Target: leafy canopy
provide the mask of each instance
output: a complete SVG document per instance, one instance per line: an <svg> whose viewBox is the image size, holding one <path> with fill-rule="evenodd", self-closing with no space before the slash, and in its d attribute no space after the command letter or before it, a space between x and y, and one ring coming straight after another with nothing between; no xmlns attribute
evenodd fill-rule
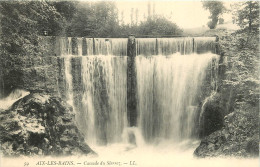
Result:
<svg viewBox="0 0 260 167"><path fill-rule="evenodd" d="M208 17L212 20L208 22L208 27L211 29L215 29L217 24L219 20L219 16L225 12L226 10L225 6L224 6L223 2L219 1L203 1L202 4L203 2L203 6L207 11L208 9L210 13L210 17Z"/></svg>
<svg viewBox="0 0 260 167"><path fill-rule="evenodd" d="M260 22L259 17L259 1L247 1L241 4L241 9L237 11L238 15L238 24L241 28L249 31L250 32L255 31L253 32L258 32L259 30L259 26Z"/></svg>

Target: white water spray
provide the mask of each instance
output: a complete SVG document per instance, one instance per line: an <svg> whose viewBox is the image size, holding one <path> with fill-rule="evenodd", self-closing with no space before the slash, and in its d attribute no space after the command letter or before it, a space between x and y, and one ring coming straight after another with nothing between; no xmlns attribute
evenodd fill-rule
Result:
<svg viewBox="0 0 260 167"><path fill-rule="evenodd" d="M9 109L15 102L24 97L30 94L30 92L23 90L19 89L15 89L17 90L12 91L6 98L0 99L0 109L5 110Z"/></svg>
<svg viewBox="0 0 260 167"><path fill-rule="evenodd" d="M198 106L197 97L202 85L204 78L205 80L206 71L212 60L218 58L218 56L210 53L201 55L194 54L190 55L184 55L176 54L169 56L153 56L149 57L139 56L136 58L137 74L138 98L138 102L139 122L138 126L141 130L144 137L148 142L154 142L160 140L165 140L180 141L192 138L195 127L196 106Z"/></svg>
<svg viewBox="0 0 260 167"><path fill-rule="evenodd" d="M126 112L126 57L108 56L87 56L82 58L82 74L84 90L83 91L83 98L82 102L85 108L85 112L81 114L85 116L86 119L81 121L87 121L86 136L86 141L87 141L93 144L102 143L117 143L122 141L121 135L124 129L127 125Z"/></svg>

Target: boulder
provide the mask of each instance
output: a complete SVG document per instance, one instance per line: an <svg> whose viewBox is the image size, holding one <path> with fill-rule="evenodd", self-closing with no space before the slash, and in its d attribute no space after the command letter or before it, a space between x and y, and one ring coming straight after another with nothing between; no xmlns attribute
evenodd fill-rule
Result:
<svg viewBox="0 0 260 167"><path fill-rule="evenodd" d="M60 98L42 94L36 93L26 96L14 103L10 109L6 110L0 111L0 134L1 150L3 154L8 156L31 155L62 155L85 154L94 153L84 141L83 137L76 126L73 112L70 106Z"/></svg>
<svg viewBox="0 0 260 167"><path fill-rule="evenodd" d="M220 94L216 93L215 93L208 97L207 97L202 107L202 112L200 116L200 137L204 137L222 128L223 126L223 120L224 116L223 112L224 110L222 107L221 102L221 98Z"/></svg>

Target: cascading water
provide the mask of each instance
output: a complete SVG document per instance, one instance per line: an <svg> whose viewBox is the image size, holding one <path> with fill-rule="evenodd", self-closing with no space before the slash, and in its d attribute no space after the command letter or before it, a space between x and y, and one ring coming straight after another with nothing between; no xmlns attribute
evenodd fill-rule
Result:
<svg viewBox="0 0 260 167"><path fill-rule="evenodd" d="M73 46L73 40L70 38L64 38L62 48L64 60L64 67L66 86L67 84L66 93L67 101L72 105L76 113L76 120L80 130L85 136L87 143L91 145L127 142L132 137L136 145L158 141L169 140L176 142L186 139L191 139L195 133L197 117L199 113L198 105L201 99L200 94L207 73L207 69L211 68L210 64L218 62L218 56L213 54L190 54L198 48L207 44L212 45L206 39L178 38L136 38L136 46L137 56L135 60L136 65L137 79L138 122L137 127L127 128L127 112L126 105L127 81L126 77L127 71L127 39L83 38L76 38L77 46ZM76 85L81 89L76 93ZM74 72L79 72L82 74L76 76ZM76 100L74 95L79 95ZM80 80L74 78L80 76ZM75 52L73 47L77 47ZM212 42L213 38L208 40Z"/></svg>
<svg viewBox="0 0 260 167"><path fill-rule="evenodd" d="M127 124L126 115L126 57L108 56L87 56L82 58L82 72L83 84L84 90L82 103L85 108L82 115L85 115L85 119L80 120L87 122L86 135L86 141L93 144L112 143L116 143L121 141L121 135L123 131Z"/></svg>
<svg viewBox="0 0 260 167"><path fill-rule="evenodd" d="M115 39L111 39L112 47L112 54L118 56L126 56L127 54L127 43L128 39L124 38L113 38Z"/></svg>
<svg viewBox="0 0 260 167"><path fill-rule="evenodd" d="M136 54L139 55L156 55L156 38L136 38Z"/></svg>
<svg viewBox="0 0 260 167"><path fill-rule="evenodd" d="M95 38L94 40L95 54L98 55L110 55L111 53L111 44L109 40L104 38Z"/></svg>
<svg viewBox="0 0 260 167"><path fill-rule="evenodd" d="M61 48L62 52L62 57L64 60L64 65L65 81L66 85L65 94L67 101L73 108L76 114L76 121L81 132L85 135L85 139L89 145L116 143L122 141L122 133L127 124L126 101L126 69L127 57L125 56L127 52L127 39L116 39L94 38L96 39L88 38L84 39L80 38L75 39L69 38L62 38L61 45L67 49Z"/></svg>
<svg viewBox="0 0 260 167"><path fill-rule="evenodd" d="M82 38L77 38L77 45L78 55L81 56L82 56Z"/></svg>
<svg viewBox="0 0 260 167"><path fill-rule="evenodd" d="M187 37L186 38L182 37L183 38L137 38L136 41L136 51L137 55L148 55L146 56L153 55L171 55L175 53L187 54L191 54L192 53L194 48L193 43L193 38ZM200 46L205 43L201 42L201 41L205 41L209 42L206 44L212 44L212 41L202 40L205 38L198 38L197 43L199 43L195 46Z"/></svg>
<svg viewBox="0 0 260 167"><path fill-rule="evenodd" d="M170 55L178 52L182 54L191 54L193 50L193 39L189 37L190 38L158 38L158 54L161 55Z"/></svg>
<svg viewBox="0 0 260 167"><path fill-rule="evenodd" d="M127 39L125 38L109 38L111 39L103 38L95 38L94 40L95 46L94 44L95 50L95 55L107 55L122 56L126 56L127 52Z"/></svg>
<svg viewBox="0 0 260 167"><path fill-rule="evenodd" d="M64 59L64 69L66 85L65 86L67 102L72 106L74 112L75 109L73 101L73 84L71 72L72 70L71 63L72 53L72 49L71 38L61 38L61 51L62 55L61 55Z"/></svg>
<svg viewBox="0 0 260 167"><path fill-rule="evenodd" d="M208 53L206 52L211 51L213 53L217 52L215 50L215 44L216 38L214 37L194 37L194 52L201 54L202 53Z"/></svg>
<svg viewBox="0 0 260 167"><path fill-rule="evenodd" d="M61 56L59 61L60 73L64 78L60 87L60 93L73 108L75 112L77 125L79 129L85 136L86 141L94 151L98 153L100 157L84 157L76 162L90 163L95 161L99 163L102 161L111 166L128 166L135 161L136 166L144 167L159 166L207 167L211 160L195 160L192 155L199 142L193 139L199 125L200 109L203 113L205 105L212 97L217 89L218 56L212 53L198 54L210 51L214 53L214 38L190 38L162 39L158 38L142 39L136 39L136 54L135 61L137 85L136 94L138 109L137 127L127 127L127 70L128 66L127 47L127 39L106 39L80 38L61 38L60 46ZM236 163L236 167L245 165L252 166L256 164L255 162L233 159L229 160L215 159L214 166L231 166ZM6 99L0 99L0 106L11 100L16 101L29 93L18 89Z"/></svg>
<svg viewBox="0 0 260 167"><path fill-rule="evenodd" d="M72 70L71 67L71 57L69 56L65 57L64 56L64 61L65 73L66 87L67 91L66 93L67 97L67 101L74 109L73 98L73 90L72 85L73 87L71 71Z"/></svg>
<svg viewBox="0 0 260 167"><path fill-rule="evenodd" d="M93 48L94 50L93 45L93 38L86 38L82 40L85 40L86 45L85 49L86 48L85 52L86 50L85 55L93 55Z"/></svg>
<svg viewBox="0 0 260 167"><path fill-rule="evenodd" d="M168 139L174 141L179 141L189 139L193 136L195 129L195 120L198 113L197 106L198 108L198 95L206 75L207 68L211 63L213 59L218 59L217 55L208 53L200 55L194 54L186 55L174 54L170 56L152 56L148 57L142 56L137 56L136 60L137 74L138 103L139 119L138 127L141 129L142 133L147 141L152 142L159 139L163 140Z"/></svg>

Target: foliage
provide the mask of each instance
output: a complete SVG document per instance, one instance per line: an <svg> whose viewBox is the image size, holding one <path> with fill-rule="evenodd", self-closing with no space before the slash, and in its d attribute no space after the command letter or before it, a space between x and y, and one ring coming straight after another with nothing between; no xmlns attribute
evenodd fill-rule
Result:
<svg viewBox="0 0 260 167"><path fill-rule="evenodd" d="M207 10L209 10L210 14L211 14L209 18L212 20L208 22L208 27L211 29L215 29L219 19L219 16L225 12L226 10L226 9L223 4L223 2L219 1L203 1L202 4L203 2L203 7Z"/></svg>
<svg viewBox="0 0 260 167"><path fill-rule="evenodd" d="M244 103L249 103L253 105L253 106L258 105L259 101L259 72L258 68L259 64L258 53L259 48L258 43L259 39L256 35L249 38L247 33L238 32L234 34L219 42L222 49L222 54L229 57L229 64L227 73L227 77L224 83L233 87L236 91L236 97L235 97L237 105L241 105Z"/></svg>
<svg viewBox="0 0 260 167"><path fill-rule="evenodd" d="M40 44L41 39L40 36L45 30L50 35L58 35L62 32L64 20L54 7L45 1L0 1L0 17L1 21L0 46L1 46L0 53L0 87L4 89L2 93L7 94L17 83L21 83L24 67L25 66L23 62L24 58L23 56L36 56L46 52L46 48Z"/></svg>
<svg viewBox="0 0 260 167"><path fill-rule="evenodd" d="M44 32L51 36L63 35L70 36L80 36L103 37L125 37L130 34L143 35L180 35L182 32L177 25L162 17L158 17L150 18L139 25L136 24L132 25L120 25L118 18L118 11L114 2L84 2L62 1L14 1L10 2L0 2L1 13L2 35L1 39L3 41L2 46L6 53L11 53L15 55L19 54L26 55L30 55L39 53L38 38L39 35L44 35Z"/></svg>
<svg viewBox="0 0 260 167"><path fill-rule="evenodd" d="M77 11L76 5L79 3L76 1L56 1L54 2L49 2L49 4L53 5L58 13L64 17L68 22L71 21Z"/></svg>
<svg viewBox="0 0 260 167"><path fill-rule="evenodd" d="M150 18L145 21L141 22L141 25L133 24L127 25L123 24L119 25L118 15L118 11L116 7L115 2L97 2L93 3L89 2L80 2L72 4L67 4L66 6L74 5L74 8L66 8L73 11L68 11L72 15L69 21L65 15L67 22L66 35L71 36L75 36L106 37L126 37L130 34L141 35L180 35L182 32L177 25L171 22L165 18L157 16L152 19ZM56 11L60 11L65 4L60 4L56 3L55 6L59 9ZM62 17L64 12L61 12Z"/></svg>
<svg viewBox="0 0 260 167"><path fill-rule="evenodd" d="M63 21L60 14L55 10L55 8L44 1L39 2L27 1L21 1L17 2L11 1L12 2L3 1L0 2L1 20L1 26L2 30L1 37L1 44L2 50L1 54L26 55L32 55L39 52L38 41L38 35L40 35L45 31L50 32L49 36L50 35L58 35L61 29L62 29L62 25Z"/></svg>
<svg viewBox="0 0 260 167"><path fill-rule="evenodd" d="M231 34L224 34L222 31L219 35L223 35L220 39L219 43L220 45L220 50L219 54L223 57L223 64L226 68L225 76L221 76L223 77L221 88L223 90L221 96L225 98L226 92L224 91L230 91L229 96L227 101L233 105L234 111L229 110L229 114L224 117L224 127L220 130L216 131L203 139L199 147L195 150L194 154L201 157L214 156L230 156L251 157L258 156L259 150L259 93L260 95L259 88L260 84L259 77L259 60L258 56L259 50L259 37L258 30L254 29L252 25L260 23L255 22L260 18L256 18L254 12L248 12L249 3L256 3L250 0L250 2L241 3L245 5L240 7L237 13L237 18L243 18L243 27L241 24L241 29ZM250 29L249 18L251 19L251 31ZM232 102L234 98L235 103ZM238 8L240 6L234 6Z"/></svg>
<svg viewBox="0 0 260 167"><path fill-rule="evenodd" d="M149 19L146 21L141 23L138 28L137 33L140 35L180 35L182 32L182 30L174 23L170 21L163 17L156 17L153 19Z"/></svg>
<svg viewBox="0 0 260 167"><path fill-rule="evenodd" d="M114 2L98 2L91 4L88 2L81 2L76 5L76 12L73 18L72 19L71 24L69 24L69 29L71 30L66 33L70 36L84 36L103 37L107 37L116 36L118 32L119 26L117 9Z"/></svg>
<svg viewBox="0 0 260 167"><path fill-rule="evenodd" d="M229 68L227 72L227 77L225 81L225 84L233 87L236 91L235 90L236 98L235 96L237 106L240 107L244 106L245 104L249 104L255 106L259 104L259 87L260 83L259 78L259 68L258 70L259 62L258 54L259 52L259 36L258 32L259 24L259 2L253 1L248 1L240 4L242 5L235 7L238 8L236 15L239 20L238 24L239 24L242 29L224 39L220 43L222 50L223 54L229 58Z"/></svg>
<svg viewBox="0 0 260 167"><path fill-rule="evenodd" d="M241 8L237 11L238 19L238 24L241 28L249 31L250 34L252 31L257 32L259 31L259 26L260 22L259 17L259 1L247 1L243 3L242 2Z"/></svg>

